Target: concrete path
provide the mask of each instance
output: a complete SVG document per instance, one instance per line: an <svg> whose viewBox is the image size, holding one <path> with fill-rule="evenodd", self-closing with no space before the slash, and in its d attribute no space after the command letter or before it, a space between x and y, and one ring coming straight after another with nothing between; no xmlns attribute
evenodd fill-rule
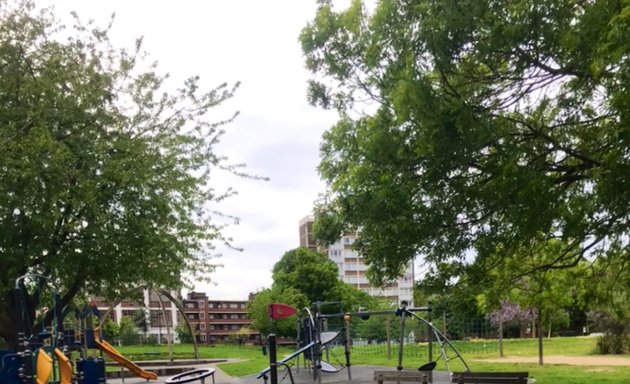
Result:
<svg viewBox="0 0 630 384"><path fill-rule="evenodd" d="M351 373L352 380L349 380L347 369L343 369L336 373L322 373L321 380L321 384L377 384L373 379L375 370L395 370L395 368L378 366L351 366ZM217 367L217 364L204 364L206 365L192 366L189 368L215 368L215 384L265 384L264 379L256 379L256 375L240 377L231 377ZM294 366L291 370L295 384L319 384L319 381L314 381L311 372L305 368L300 368L299 372ZM123 382L122 379L108 379L107 384L144 384L148 383L161 384L165 382L170 376L162 376L156 381L149 381L139 378L125 378ZM434 383L439 384L449 383L449 377L447 372L434 372ZM280 368L278 374L278 384L292 384L287 370ZM211 384L213 379L207 378L204 384ZM200 381L196 381L191 384L196 384ZM266 384L270 384L269 378Z"/></svg>

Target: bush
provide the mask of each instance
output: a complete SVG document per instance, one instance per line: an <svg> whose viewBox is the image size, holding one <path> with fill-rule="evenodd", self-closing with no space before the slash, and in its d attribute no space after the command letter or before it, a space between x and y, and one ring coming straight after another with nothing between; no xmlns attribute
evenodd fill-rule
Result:
<svg viewBox="0 0 630 384"><path fill-rule="evenodd" d="M137 328L134 324L132 320L126 317L121 320L120 329L120 341L122 345L127 346L132 345L136 345L140 343L140 336Z"/></svg>
<svg viewBox="0 0 630 384"><path fill-rule="evenodd" d="M600 354L624 354L630 352L630 339L629 335L625 334L618 334L607 332L598 339L597 345L597 349Z"/></svg>

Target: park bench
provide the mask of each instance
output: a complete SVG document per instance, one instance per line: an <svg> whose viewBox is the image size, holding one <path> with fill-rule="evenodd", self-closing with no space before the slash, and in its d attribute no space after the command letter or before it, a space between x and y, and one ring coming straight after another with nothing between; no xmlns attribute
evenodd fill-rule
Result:
<svg viewBox="0 0 630 384"><path fill-rule="evenodd" d="M413 371L395 371L389 370L387 371L374 371L374 380L379 384L383 384L383 382L412 382L424 384L428 384L429 377L427 372Z"/></svg>
<svg viewBox="0 0 630 384"><path fill-rule="evenodd" d="M528 372L453 372L451 382L455 384L527 384L528 380Z"/></svg>

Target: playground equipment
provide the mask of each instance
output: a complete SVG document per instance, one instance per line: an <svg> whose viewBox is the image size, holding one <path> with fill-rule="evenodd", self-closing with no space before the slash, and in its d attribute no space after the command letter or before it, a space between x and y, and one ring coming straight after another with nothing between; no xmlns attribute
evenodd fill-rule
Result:
<svg viewBox="0 0 630 384"><path fill-rule="evenodd" d="M97 348L139 376L148 380L157 380L157 374L145 371L123 356L101 337L100 331L97 327L92 331L84 325L80 327L82 331L65 330L63 322L64 314L58 288L44 276L30 273L17 279L13 293L13 299L15 303L16 318L20 319L20 326L16 351L0 351L0 384L106 384L105 361L102 357L87 357L86 348ZM42 325L40 333L33 330L34 320L27 310L25 300L27 289L25 279L36 279L39 285L47 284L53 289L52 308L52 320L49 328ZM83 319L89 314L99 315L95 306L90 306L76 317ZM73 351L79 352L79 357L76 361L76 371L70 356Z"/></svg>
<svg viewBox="0 0 630 384"><path fill-rule="evenodd" d="M344 312L340 309L337 313L326 314L321 312L322 305L331 303L315 303L316 311L314 316L308 308L303 309L305 314L299 321L300 329L298 333L299 348L292 354L277 362L275 360L275 335L270 335L269 345L273 347L274 351L270 355L270 367L258 373L257 378L262 378L265 384L267 384L268 375L271 371L271 384L277 384L277 375L272 374L278 365L284 366L292 384L294 383L293 376L289 362L294 359L298 360L297 365L299 369L299 356L303 357L305 362L312 361L308 369L312 369L313 380L321 383L321 373L336 373L345 368L347 372L348 380L352 381L351 365L350 360L351 354L350 321L354 316L363 319L378 315L394 315L400 318L400 328L397 371L403 371L403 359L405 332L405 324L408 318L416 320L427 327L429 331L428 350L428 361L418 367L418 371L427 372L430 376L440 358L443 360L449 375L452 373L449 364L453 360L460 360L467 372L471 370L457 349L444 334L431 324L431 307L408 308L406 302L402 302L398 309L385 311L367 311L351 313ZM323 358L328 352L328 347L334 340L343 340L345 363L343 368L337 369ZM339 319L344 322L340 332L332 332L325 329L325 322L329 319ZM435 361L433 358L433 344L435 340L438 344L440 355ZM418 315L417 312L427 312L429 320Z"/></svg>
<svg viewBox="0 0 630 384"><path fill-rule="evenodd" d="M194 381L199 380L201 384L205 384L205 378L211 376L213 384L215 383L214 372L215 374L215 368L203 368L189 371L176 375L166 380L164 384L181 384L188 383Z"/></svg>
<svg viewBox="0 0 630 384"><path fill-rule="evenodd" d="M18 335L18 343L16 351L0 351L1 360L0 369L0 382L4 384L70 384L76 382L80 384L95 384L99 383L98 379L105 376L104 362L93 359L78 359L77 364L77 375L75 376L71 360L68 356L73 347L67 344L63 324L63 315L60 296L57 287L44 276L34 274L30 274L17 278L13 294L15 316L20 320ZM45 282L53 289L52 306L52 318L51 327L45 328L42 324L42 329L36 333L33 328L34 322L26 308L25 297L26 288L25 281L28 277L36 279L41 287Z"/></svg>

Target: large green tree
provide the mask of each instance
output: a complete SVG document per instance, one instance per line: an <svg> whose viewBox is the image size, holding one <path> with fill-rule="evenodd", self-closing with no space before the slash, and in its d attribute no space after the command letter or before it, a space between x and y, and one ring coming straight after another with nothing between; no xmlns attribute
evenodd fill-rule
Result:
<svg viewBox="0 0 630 384"><path fill-rule="evenodd" d="M214 148L223 133L223 127L232 117L217 121L209 115L213 108L232 96L236 86L221 85L207 92L200 90L197 77L189 78L180 88L166 91L167 76L156 73L155 65L145 61L140 39L133 50L120 50L109 44L108 30L78 21L71 27L60 25L50 11L37 12L32 1L0 0L0 337L12 344L21 314L14 312L9 296L17 278L28 273L45 276L59 289L64 307L81 291L115 300L137 284L175 288L183 285L183 276L206 275L214 269L213 243L225 241L220 231L227 221L214 214L216 203L231 194L232 190L218 191L212 186L210 173L221 168L237 172ZM33 318L37 296L21 293L28 317ZM40 278L26 280L29 289L43 284Z"/></svg>
<svg viewBox="0 0 630 384"><path fill-rule="evenodd" d="M251 327L259 331L264 336L275 332L277 336L296 337L297 333L297 319L301 312L294 316L272 321L269 317L268 310L269 305L273 303L280 303L292 306L300 311L309 305L309 301L303 293L292 287L285 287L273 286L272 288L268 288L258 291L255 296L253 301L250 302L248 308L248 315L252 322Z"/></svg>
<svg viewBox="0 0 630 384"><path fill-rule="evenodd" d="M285 288L294 288L303 293L311 303L319 301L328 301L333 299L336 288L340 283L336 264L325 255L308 249L308 248L301 247L286 252L278 262L274 265L272 273L273 283L274 286Z"/></svg>
<svg viewBox="0 0 630 384"><path fill-rule="evenodd" d="M316 16L302 31L301 41L308 68L314 73L308 97L312 103L340 111L340 120L324 134L319 171L328 185L327 211L347 225L362 228L362 237L355 245L381 277L394 277L409 259L422 252L431 261L461 259L467 253L482 258L501 247L508 254L517 249L535 247L552 238L562 238L563 248L541 268L574 266L586 256L627 244L630 210L630 92L630 4L621 0L584 1L562 0L537 1L443 0L380 0L371 13L357 0L344 10L336 11L329 1L321 0Z"/></svg>

